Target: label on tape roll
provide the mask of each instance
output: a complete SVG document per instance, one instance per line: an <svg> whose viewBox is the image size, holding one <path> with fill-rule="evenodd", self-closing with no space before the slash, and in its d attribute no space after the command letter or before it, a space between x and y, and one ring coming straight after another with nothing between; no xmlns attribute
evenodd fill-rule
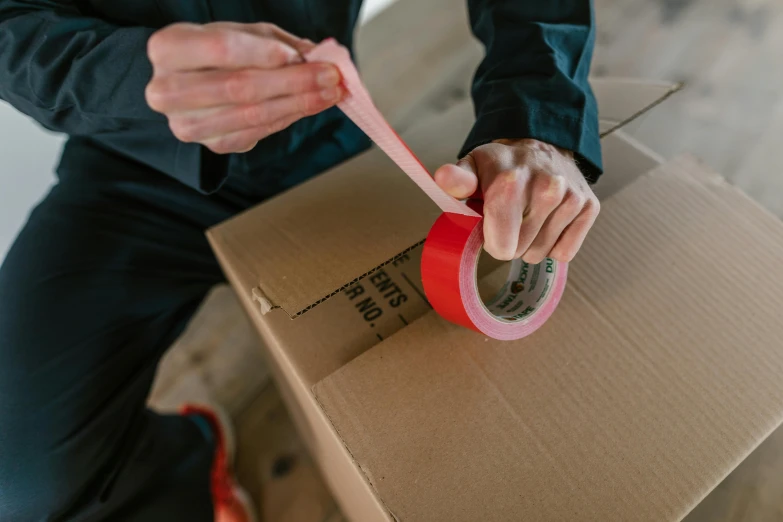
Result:
<svg viewBox="0 0 783 522"><path fill-rule="evenodd" d="M557 268L553 260L547 259L544 263L533 265L516 258L510 264L508 276L506 282L496 295L485 303L488 312L500 320L512 322L525 318L536 311L546 300L551 294Z"/></svg>
<svg viewBox="0 0 783 522"><path fill-rule="evenodd" d="M378 145L444 212L435 222L424 244L421 269L423 286L430 304L445 319L480 332L495 339L506 340L519 339L535 331L551 316L561 297L565 287L567 264L548 259L535 266L520 260L511 261L506 281L497 294L485 303L479 294L477 279L477 268L483 245L483 220L478 205L461 203L441 189L423 165L392 128L374 105L360 78L347 50L332 39L327 39L304 56L306 61L332 63L340 70L346 94L338 107Z"/></svg>

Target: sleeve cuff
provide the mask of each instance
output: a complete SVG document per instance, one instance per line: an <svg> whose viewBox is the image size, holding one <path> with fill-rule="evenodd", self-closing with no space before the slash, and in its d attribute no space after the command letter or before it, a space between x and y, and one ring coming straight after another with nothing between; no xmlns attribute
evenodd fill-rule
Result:
<svg viewBox="0 0 783 522"><path fill-rule="evenodd" d="M555 108L549 107L545 104L533 104L522 107L512 107L495 110L479 115L459 154L460 159L477 147L497 139L520 139L527 138L539 140L573 152L578 166L589 183L595 183L603 171L597 114L585 111L577 118L564 115Z"/></svg>

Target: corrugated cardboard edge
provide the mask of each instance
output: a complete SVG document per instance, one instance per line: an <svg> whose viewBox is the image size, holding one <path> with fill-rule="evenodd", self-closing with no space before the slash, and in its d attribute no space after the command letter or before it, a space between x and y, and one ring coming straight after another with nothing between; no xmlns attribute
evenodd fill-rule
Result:
<svg viewBox="0 0 783 522"><path fill-rule="evenodd" d="M386 503L369 474L358 460L356 459L336 425L332 417L319 398L315 388L320 384L318 382L311 387L311 394L319 409L328 421L330 428L334 433L345 450L350 459L351 463L360 471L364 479L365 484L371 489L373 496L376 500L391 517L396 522L400 522L399 518L395 515L391 509Z"/></svg>
<svg viewBox="0 0 783 522"><path fill-rule="evenodd" d="M424 243L424 238L396 254L384 262L372 268L337 288L300 310L289 315L293 320L346 289L358 281L374 273L403 256L407 253ZM617 131L646 113L664 101L684 87L684 82L677 83L659 82L654 85L667 88L664 94L651 103L641 108L635 113L623 120L616 122L608 120L601 120L605 123L613 125L599 134L603 138ZM270 310L281 307L267 298L262 289L262 284L259 280L252 291L254 297L258 300L260 309L262 314L268 313ZM647 84L648 80L638 79L622 79L612 78L599 79L595 81L619 81L626 82L630 85L635 84ZM372 149L378 149L374 145Z"/></svg>
<svg viewBox="0 0 783 522"><path fill-rule="evenodd" d="M312 392L312 388L298 378L298 372L270 331L268 323L260 314L254 298L251 294L239 292L239 300L267 347L269 363L285 403L298 428L300 435L312 454L318 456L324 478L348 519L364 522L390 522L398 519L389 516L390 512L382 503L379 497L355 462L343 441ZM220 245L220 236L208 235L209 241L233 289L244 288L249 275L245 269L229 262L225 255L225 251ZM348 498L344 496L347 487L355 494ZM321 460L325 455L328 460L326 467ZM357 493L356 489L364 489L363 493ZM265 299L259 290L258 295Z"/></svg>

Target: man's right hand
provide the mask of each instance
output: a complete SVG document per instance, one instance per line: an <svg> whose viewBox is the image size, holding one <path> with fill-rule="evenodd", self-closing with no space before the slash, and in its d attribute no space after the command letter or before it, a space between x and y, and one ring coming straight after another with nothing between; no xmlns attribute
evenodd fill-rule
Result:
<svg viewBox="0 0 783 522"><path fill-rule="evenodd" d="M152 109L167 116L172 133L181 141L200 143L217 153L248 152L262 139L287 127L297 120L320 112L336 104L342 97L339 71L331 64L303 63L301 55L315 46L311 41L298 38L271 24L245 24L218 22L204 25L180 23L169 26L153 34L148 43L148 54L153 67L153 76L146 89L146 99Z"/></svg>

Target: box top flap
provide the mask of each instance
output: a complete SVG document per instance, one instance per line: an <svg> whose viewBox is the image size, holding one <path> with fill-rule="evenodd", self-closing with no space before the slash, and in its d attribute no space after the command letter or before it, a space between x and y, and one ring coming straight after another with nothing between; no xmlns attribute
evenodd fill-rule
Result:
<svg viewBox="0 0 783 522"><path fill-rule="evenodd" d="M227 276L264 338L266 347L282 357L307 389L362 353L431 310L422 289L420 266L421 246L344 290L338 295L294 320L278 307L261 317L257 304L252 301L252 293L247 291L255 282L254 275L242 270L234 252L216 244L215 252ZM619 130L604 138L603 143L605 174L593 188L602 202L661 163L660 159ZM479 272L488 273L494 269L486 258L479 266Z"/></svg>
<svg viewBox="0 0 783 522"><path fill-rule="evenodd" d="M253 208L210 230L208 234L212 244L239 265L238 271L247 277L247 292L253 292L263 311L280 306L290 317L296 317L396 256L421 243L439 214L439 209L379 150L373 149L263 204ZM465 139L473 120L470 104L466 102L403 134L404 138L431 172L444 163L454 160L455 147ZM675 90L675 85L624 80L596 79L593 85L602 110L606 106L607 116L601 113L603 130L607 132L628 121Z"/></svg>
<svg viewBox="0 0 783 522"><path fill-rule="evenodd" d="M382 502L398 520L616 520L655 521L680 520L778 425L783 417L783 363L781 310L783 306L783 224L692 159L684 158L659 168L608 200L595 226L569 271L569 284L559 308L547 324L528 339L501 343L443 321L432 312L375 346L314 386L316 397Z"/></svg>
<svg viewBox="0 0 783 522"><path fill-rule="evenodd" d="M612 78L601 77L592 78L590 82L599 107L600 131L602 137L620 128L663 101L671 95L681 89L683 85L679 83L623 78Z"/></svg>

